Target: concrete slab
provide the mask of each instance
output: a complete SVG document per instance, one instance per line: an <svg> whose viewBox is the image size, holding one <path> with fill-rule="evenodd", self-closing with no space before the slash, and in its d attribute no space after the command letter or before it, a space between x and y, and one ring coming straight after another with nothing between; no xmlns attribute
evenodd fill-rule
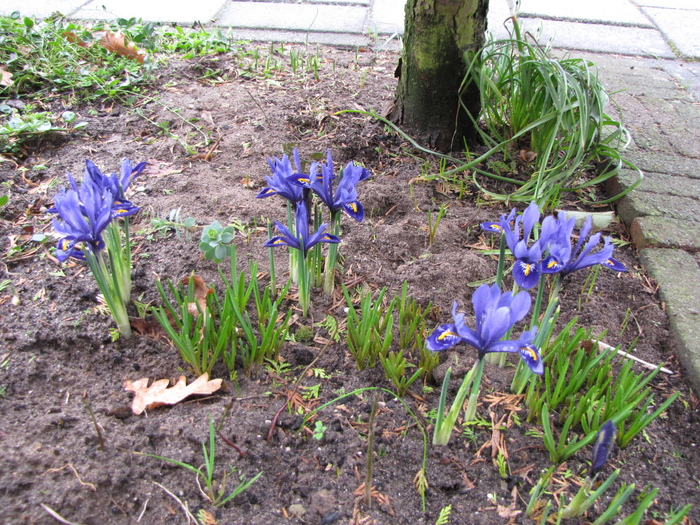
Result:
<svg viewBox="0 0 700 525"><path fill-rule="evenodd" d="M570 20L593 23L603 23L615 25L625 25L651 28L653 26L637 7L632 4L627 0L597 0L575 1L547 0L522 0L520 8L521 17L540 18L547 18L561 20Z"/></svg>
<svg viewBox="0 0 700 525"><path fill-rule="evenodd" d="M294 31L259 29L232 28L230 32L231 38L238 40L244 40L254 42L278 42L302 44L317 44L351 48L364 47L370 47L374 42L369 36L360 34L331 33L300 31ZM400 48L396 39L385 45L383 49L398 51ZM384 44L384 40L380 40L380 46Z"/></svg>
<svg viewBox="0 0 700 525"><path fill-rule="evenodd" d="M392 34L397 33L403 36L404 28L404 24L406 0L383 0L379 1L375 1L371 10L368 29L370 33L385 34Z"/></svg>
<svg viewBox="0 0 700 525"><path fill-rule="evenodd" d="M636 4L641 7L656 7L672 9L693 9L700 10L700 3L696 0L635 0Z"/></svg>
<svg viewBox="0 0 700 525"><path fill-rule="evenodd" d="M141 0L91 0L71 16L70 18L107 20L118 18L125 18L138 17L146 21L154 22L190 24L196 21L208 24L225 5L225 0L197 0L196 5L188 2L148 2Z"/></svg>
<svg viewBox="0 0 700 525"><path fill-rule="evenodd" d="M340 32L359 34L365 33L366 27L367 10L361 7L349 6L312 5L262 2L238 2L234 1L227 6L219 18L217 24L237 28L262 29L276 29L298 31Z"/></svg>
<svg viewBox="0 0 700 525"><path fill-rule="evenodd" d="M490 0L487 18L487 30L493 35L494 39L504 39L509 37L508 29L504 24L507 19L512 16L511 8L507 0ZM512 23L507 26L512 28Z"/></svg>
<svg viewBox="0 0 700 525"><path fill-rule="evenodd" d="M631 27L616 27L612 28L608 25L573 22L566 22L533 18L522 18L521 22L524 28L531 32L535 32L542 28L542 42L554 38L553 46L559 48L604 53L658 57L673 59L675 55L658 31L654 29Z"/></svg>
<svg viewBox="0 0 700 525"><path fill-rule="evenodd" d="M698 38L698 28L700 25L700 10L677 10L645 7L643 10L659 28L670 41L676 46L678 50L683 56L695 58L700 58L700 41Z"/></svg>
<svg viewBox="0 0 700 525"><path fill-rule="evenodd" d="M21 15L41 18L45 18L57 11L66 16L70 15L86 3L86 0L53 0L49 1L43 0L3 0L0 4L0 15L7 16L11 15L14 11L19 11Z"/></svg>

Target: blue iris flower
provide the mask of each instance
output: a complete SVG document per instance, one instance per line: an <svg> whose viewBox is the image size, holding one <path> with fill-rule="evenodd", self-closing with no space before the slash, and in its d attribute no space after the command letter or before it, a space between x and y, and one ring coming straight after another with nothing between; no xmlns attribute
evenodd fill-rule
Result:
<svg viewBox="0 0 700 525"><path fill-rule="evenodd" d="M113 197L113 203L112 208L113 217L120 217L132 215L139 210L125 198L125 193L133 180L143 171L146 166L146 162L141 162L134 167L129 159L125 159L122 163L121 168L121 177L114 174L104 175L92 161L85 159L86 166L84 170L83 185L89 180L103 193L108 190ZM75 182L69 174L69 180L73 189L77 190Z"/></svg>
<svg viewBox="0 0 700 525"><path fill-rule="evenodd" d="M84 180L88 178L92 179L97 186L102 190L109 189L115 197L116 200L125 198L125 193L134 179L142 173L146 166L146 162L141 162L134 167L129 159L125 159L122 163L120 169L120 176L113 174L104 175L92 161L85 159Z"/></svg>
<svg viewBox="0 0 700 525"><path fill-rule="evenodd" d="M364 209L358 199L356 186L358 182L365 180L370 176L369 170L360 166L356 166L351 160L342 171L342 175L334 193L333 182L337 178L334 172L334 166L330 150L327 154L327 162L320 164L321 177L317 175L319 164L315 163L311 165L309 176L300 174L292 179L296 184L310 189L320 198L332 213L343 210L351 217L361 223L364 217Z"/></svg>
<svg viewBox="0 0 700 525"><path fill-rule="evenodd" d="M71 257L84 259L84 254L78 244L82 243L95 254L106 246L102 237L102 233L114 216L112 208L114 202L114 198L110 190L101 191L92 181L87 180L82 183L79 192L74 189L63 190L54 197L55 206L51 209L60 216L52 221L53 229L60 235L55 254L60 263Z"/></svg>
<svg viewBox="0 0 700 525"><path fill-rule="evenodd" d="M533 201L521 216L515 216L516 209L512 210L509 216L503 215L498 223L485 222L481 224L482 229L492 232L505 234L506 243L514 257L515 261L512 272L515 281L521 288L529 289L535 286L539 281L541 273L541 268L540 264L547 239L543 235L529 246L530 237L534 227L539 221L541 211Z"/></svg>
<svg viewBox="0 0 700 525"><path fill-rule="evenodd" d="M301 201L303 197L303 188L293 183L294 177L299 177L301 173L301 164L297 148L294 148L293 152L296 168L296 173L287 154L281 160L276 157L272 159L268 158L268 162L272 171L272 177L266 176L268 186L264 188L258 193L257 198L263 198L275 195L279 195L291 203L296 207L297 203Z"/></svg>
<svg viewBox="0 0 700 525"><path fill-rule="evenodd" d="M320 225L317 231L312 234L309 231L309 215L305 205L300 205L296 207L295 216L295 222L297 235L292 234L288 228L275 220L276 229L282 234L271 238L265 243L264 247L287 246L302 251L305 258L309 249L321 242L330 243L339 243L340 239L336 236L324 232L327 224Z"/></svg>
<svg viewBox="0 0 700 525"><path fill-rule="evenodd" d="M531 302L530 295L524 290L515 295L510 292L502 292L496 284L491 286L484 284L476 290L472 298L476 320L476 329L467 327L464 321L465 315L457 312L457 303L455 302L452 310L454 323L440 325L426 340L427 348L432 351L442 351L460 343L465 343L478 350L480 358L488 353L499 352L518 353L533 372L541 375L544 371L544 366L538 350L534 345L537 328L523 332L518 340L501 340L515 324L526 316L530 308Z"/></svg>
<svg viewBox="0 0 700 525"><path fill-rule="evenodd" d="M617 430L613 420L607 420L601 427L597 435L593 448L593 456L589 474L592 476L604 466L610 453Z"/></svg>
<svg viewBox="0 0 700 525"><path fill-rule="evenodd" d="M597 251L593 251L600 243L601 233L599 232L589 237L592 227L592 217L588 217L579 233L579 238L573 246L572 237L575 224L575 218L567 219L565 212L560 212L557 218L550 216L545 218L542 224L542 235L548 237L548 254L542 261L542 273L558 273L565 276L575 271L599 264L616 271L621 272L627 271L623 265L612 257L614 247L609 237L605 237L603 247Z"/></svg>

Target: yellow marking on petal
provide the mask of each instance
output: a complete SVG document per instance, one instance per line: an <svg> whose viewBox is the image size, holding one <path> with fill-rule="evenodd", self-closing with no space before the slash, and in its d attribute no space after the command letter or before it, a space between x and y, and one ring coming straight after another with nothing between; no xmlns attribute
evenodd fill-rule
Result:
<svg viewBox="0 0 700 525"><path fill-rule="evenodd" d="M63 251L67 251L68 247L69 249L70 243L66 240L62 240L61 249Z"/></svg>
<svg viewBox="0 0 700 525"><path fill-rule="evenodd" d="M298 181L308 184L309 183L309 179L307 178L299 178Z"/></svg>
<svg viewBox="0 0 700 525"><path fill-rule="evenodd" d="M348 205L352 208L353 212L357 213L358 209L356 204L355 203L351 203Z"/></svg>
<svg viewBox="0 0 700 525"><path fill-rule="evenodd" d="M555 268L553 267L557 266L557 262L553 260L549 262L547 266L549 268L547 269Z"/></svg>
<svg viewBox="0 0 700 525"><path fill-rule="evenodd" d="M532 270L532 264L525 263L525 267L523 271L525 276L529 276Z"/></svg>
<svg viewBox="0 0 700 525"><path fill-rule="evenodd" d="M532 361L536 362L538 361L538 357L537 353L531 348L526 346L525 347L521 347L520 350L521 352L524 351L528 353Z"/></svg>
<svg viewBox="0 0 700 525"><path fill-rule="evenodd" d="M460 336L456 333L451 331L446 331L439 335L437 338L438 341L442 341L443 340L449 336L453 336L458 337Z"/></svg>
<svg viewBox="0 0 700 525"><path fill-rule="evenodd" d="M504 230L501 226L497 224L493 224L491 227L499 231L503 232Z"/></svg>
<svg viewBox="0 0 700 525"><path fill-rule="evenodd" d="M115 213L126 213L129 211L125 209L119 209L115 211L117 212Z"/></svg>

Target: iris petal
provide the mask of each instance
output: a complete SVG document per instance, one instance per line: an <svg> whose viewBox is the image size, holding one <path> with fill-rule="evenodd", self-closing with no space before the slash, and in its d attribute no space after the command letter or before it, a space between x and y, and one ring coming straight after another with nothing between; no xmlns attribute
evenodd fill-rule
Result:
<svg viewBox="0 0 700 525"><path fill-rule="evenodd" d="M454 324L443 324L436 329L426 340L426 346L431 351L443 351L462 342L462 339L457 332Z"/></svg>

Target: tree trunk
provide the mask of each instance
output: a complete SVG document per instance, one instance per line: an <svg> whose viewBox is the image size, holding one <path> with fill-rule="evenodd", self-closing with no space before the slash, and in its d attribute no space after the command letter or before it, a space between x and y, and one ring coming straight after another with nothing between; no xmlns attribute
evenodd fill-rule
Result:
<svg viewBox="0 0 700 525"><path fill-rule="evenodd" d="M393 107L389 113L388 118L428 147L443 151L461 148L464 140L470 141L475 138L475 131L470 119L460 104L460 99L475 116L479 109L479 95L474 86L460 95L460 86L466 73L465 52L479 50L484 43L488 0L407 0L403 54L398 68L399 80Z"/></svg>

